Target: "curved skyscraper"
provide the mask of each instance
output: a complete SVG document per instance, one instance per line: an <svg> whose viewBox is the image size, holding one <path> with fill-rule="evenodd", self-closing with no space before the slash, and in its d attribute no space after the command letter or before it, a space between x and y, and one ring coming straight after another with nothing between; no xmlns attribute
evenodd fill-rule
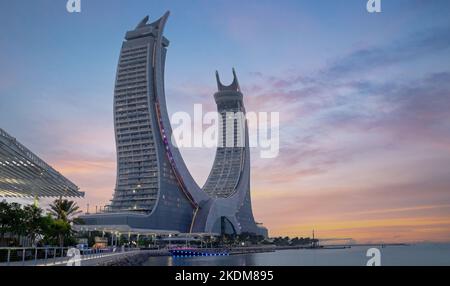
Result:
<svg viewBox="0 0 450 286"><path fill-rule="evenodd" d="M221 82L217 71L216 75L218 90L214 96L216 102L221 124L219 140L213 167L203 189L206 192L213 197L226 198L234 194L237 190L238 184L245 167L249 169L249 164L246 164L245 156L248 149L243 141L245 138L245 110L243 102L243 96L241 92L235 71L233 70L233 81L231 85L225 87Z"/></svg>
<svg viewBox="0 0 450 286"><path fill-rule="evenodd" d="M164 68L167 49L169 42L163 35L164 27L170 12L151 24L147 15L134 30L127 32L122 47L118 64L114 96L114 120L117 157L117 176L115 189L112 201L106 212L83 216L87 227L110 229L145 229L157 232L166 231L174 231L185 233L258 232L251 210L250 195L250 165L248 145L248 135L245 118L234 120L229 126L238 127L233 140L234 143L241 142L240 146L233 144L218 148L214 165L210 175L203 189L198 186L189 172L178 149L171 142L172 130L166 106L164 88ZM245 113L243 101L236 75L233 69L234 81L230 86L222 86L217 74L218 91L214 96L220 113L225 117L227 112L239 111Z"/></svg>
<svg viewBox="0 0 450 286"><path fill-rule="evenodd" d="M219 141L212 169L202 190L216 203L211 205L210 209L206 208L203 210L206 221L203 227L213 232L222 231L228 227L237 232L249 232L256 233L259 231L254 221L251 205L250 192L250 157L248 137L248 130L245 115L245 109L243 101L243 97L235 71L233 68L233 80L231 84L227 86L221 83L218 72L216 72L216 77L218 90L214 95L220 120L219 129Z"/></svg>

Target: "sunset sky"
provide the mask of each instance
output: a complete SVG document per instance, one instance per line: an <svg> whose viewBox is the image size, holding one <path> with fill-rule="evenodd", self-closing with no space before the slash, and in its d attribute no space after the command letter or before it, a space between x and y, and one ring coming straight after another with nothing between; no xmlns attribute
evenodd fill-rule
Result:
<svg viewBox="0 0 450 286"><path fill-rule="evenodd" d="M380 242L450 241L450 0L383 0L381 14L367 14L366 0L256 1L212 0L208 1L82 0L82 13L70 15L65 8L66 0L0 0L0 126L80 187L87 195L79 204L85 211L87 202L92 208L109 203L114 188L116 163L113 123L113 93L116 67L124 34L148 14L153 21L167 10L172 11L164 34L171 42L168 49L165 84L169 113L180 111L193 112L193 104L204 104L205 111L214 110L215 70L219 70L223 83L232 81L231 68L235 67L243 92L247 111L280 112L280 153L276 159L260 159L258 149L252 150L252 201L255 218L269 228L271 236L310 236L313 228L319 238L351 238L359 242ZM182 149L185 161L199 184L203 186L212 165L215 149Z"/></svg>

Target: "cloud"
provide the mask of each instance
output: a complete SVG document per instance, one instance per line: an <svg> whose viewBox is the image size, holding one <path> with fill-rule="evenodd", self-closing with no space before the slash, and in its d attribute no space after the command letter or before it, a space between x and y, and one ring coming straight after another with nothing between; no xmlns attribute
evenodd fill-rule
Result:
<svg viewBox="0 0 450 286"><path fill-rule="evenodd" d="M450 38L450 27L439 27L415 33L404 39L399 40L386 46L379 46L366 48L357 50L332 62L327 68L322 71L325 78L341 78L353 74L366 72L374 69L385 68L392 65L407 61L414 61L418 58L450 49L450 42L446 39Z"/></svg>
<svg viewBox="0 0 450 286"><path fill-rule="evenodd" d="M446 192L449 182L445 177L431 179L401 184L386 184L380 179L378 184L356 187L345 177L341 180L350 182L345 184L335 180L335 186L326 189L320 185L320 180L327 180L326 175L316 179L307 190L308 184L299 184L296 191L278 193L272 189L268 190L270 195L261 197L255 196L253 200L256 206L255 211L257 217L272 227L272 235L282 235L287 232L293 235L308 235L313 228L323 237L351 237L359 241L366 241L372 235L371 241L417 241L426 238L442 241L448 238L448 216L450 215L449 198ZM423 233L407 237L406 233L426 230L431 227L435 229L428 236ZM270 215L264 210L271 208ZM273 207L275 200L277 208Z"/></svg>
<svg viewBox="0 0 450 286"><path fill-rule="evenodd" d="M280 112L281 126L281 148L279 157L272 160L259 159L257 150L252 150L252 195L256 217L270 228L272 234L309 235L313 227L327 237L352 237L364 241L388 239L397 241L427 237L431 239L449 238L448 221L450 200L448 174L450 155L450 73L434 62L448 60L450 30L448 26L415 33L387 44L363 47L329 60L326 65L311 71L275 70L270 62L264 62L266 70L249 72L241 81L247 111ZM57 87L41 88L38 83L36 90L24 90L18 87L16 71L10 77L4 70L0 82L0 119L3 127L41 157L81 187L91 205L103 205L111 198L115 181L115 157L112 115L112 90L89 90L58 83L59 77L52 81ZM266 54L273 61L285 56L284 52L298 49L296 45L280 45L282 37L291 35L285 29L293 26L289 20L279 21L280 15L272 14L273 5L269 4L255 11L260 17L248 18L246 13L235 14L235 9L229 8L225 13L233 18L213 16L226 27L226 34L256 58ZM190 83L167 84L167 96L169 112L182 111L190 112L194 103L203 103L206 110L215 110L213 82L210 86ZM199 182L204 181L210 170L214 154L209 149L182 153ZM276 42L277 54L273 53L273 44L262 47L258 43L266 43L272 32L280 36ZM311 29L307 24L301 29ZM10 93L10 87L18 89ZM290 62L298 59L289 57Z"/></svg>
<svg viewBox="0 0 450 286"><path fill-rule="evenodd" d="M421 32L399 40L389 45L360 49L332 61L326 66L307 75L293 72L279 76L266 74L262 72L252 72L251 77L254 82L245 86L251 94L246 96L246 105L258 109L278 110L281 115L281 148L279 157L269 162L253 158L253 197L256 216L270 226L273 234L305 235L314 227L321 230L323 235L333 237L352 237L362 241L418 241L425 237L437 241L450 240L448 216L450 198L447 165L450 158L450 71L433 68L414 73L402 72L414 65L421 66L421 61L430 59L430 55L441 55L441 60L448 55L450 29L446 27ZM387 67L398 72L403 77L389 77L384 74ZM266 210L272 208L269 215Z"/></svg>

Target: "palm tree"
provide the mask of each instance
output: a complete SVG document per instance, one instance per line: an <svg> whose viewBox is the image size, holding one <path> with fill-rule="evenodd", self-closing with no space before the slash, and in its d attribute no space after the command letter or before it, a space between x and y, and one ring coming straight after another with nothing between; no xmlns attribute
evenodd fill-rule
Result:
<svg viewBox="0 0 450 286"><path fill-rule="evenodd" d="M65 199L60 198L56 200L50 205L50 209L49 213L57 220L61 220L70 223L75 222L78 220L74 217L82 212L74 201L70 201L66 199Z"/></svg>
<svg viewBox="0 0 450 286"><path fill-rule="evenodd" d="M72 234L71 224L76 223L81 224L82 220L76 217L74 217L82 212L77 205L76 202L67 200L60 198L54 201L50 206L49 214L54 217L54 220L51 227L51 231L57 236L61 247L64 245L64 238Z"/></svg>

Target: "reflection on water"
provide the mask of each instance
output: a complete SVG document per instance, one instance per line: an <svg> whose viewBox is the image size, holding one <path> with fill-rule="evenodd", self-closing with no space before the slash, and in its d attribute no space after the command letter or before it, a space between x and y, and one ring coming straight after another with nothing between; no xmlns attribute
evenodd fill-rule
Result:
<svg viewBox="0 0 450 286"><path fill-rule="evenodd" d="M212 266L210 265L219 266L242 266L259 265L255 260L255 254L251 254L247 255L242 255L222 256L200 257L181 258L179 257L175 258L170 256L171 257L150 257L145 266Z"/></svg>
<svg viewBox="0 0 450 286"><path fill-rule="evenodd" d="M226 256L202 257L181 258L165 257L152 257L143 265L148 266L251 266L357 266L364 266L369 258L365 256L369 247L358 247L347 249L321 249L313 250L309 249L297 250L283 250L274 252ZM407 266L420 265L426 266L431 265L445 265L450 266L450 244L419 244L408 246L389 246L384 248L380 248L381 254L381 263L386 266L403 265Z"/></svg>

